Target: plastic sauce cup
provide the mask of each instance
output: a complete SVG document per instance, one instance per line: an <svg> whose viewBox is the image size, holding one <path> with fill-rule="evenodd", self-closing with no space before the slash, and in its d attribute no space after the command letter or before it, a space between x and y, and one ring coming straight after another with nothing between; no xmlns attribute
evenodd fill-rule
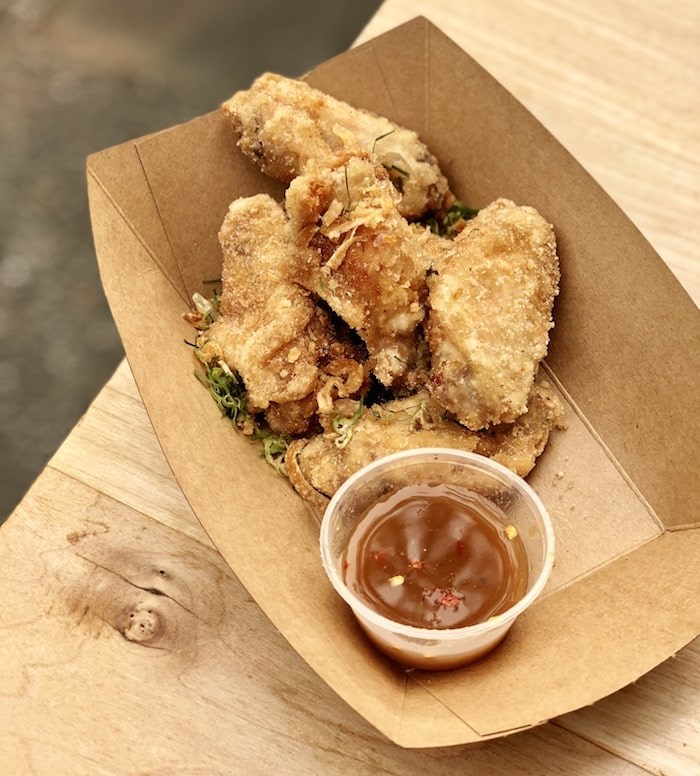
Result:
<svg viewBox="0 0 700 776"><path fill-rule="evenodd" d="M554 534L550 518L538 495L524 480L502 465L483 456L455 449L419 448L389 455L376 460L351 476L336 492L324 513L320 534L320 547L323 566L334 588L351 609L363 630L378 649L407 667L435 670L454 668L471 662L485 655L501 642L514 622L540 595L549 577L554 561ZM469 490L490 501L503 515L506 526L514 526L523 543L527 560L527 582L524 595L506 610L480 623L458 628L421 628L396 622L378 613L345 584L343 572L347 542L357 522L370 507L392 493L418 482L434 485L454 485Z"/></svg>

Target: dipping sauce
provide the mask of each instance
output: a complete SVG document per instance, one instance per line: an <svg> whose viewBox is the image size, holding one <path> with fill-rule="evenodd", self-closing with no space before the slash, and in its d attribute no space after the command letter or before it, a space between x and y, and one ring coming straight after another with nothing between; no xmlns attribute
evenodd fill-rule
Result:
<svg viewBox="0 0 700 776"><path fill-rule="evenodd" d="M508 609L526 593L528 578L528 564L523 544L498 507L473 492L456 485L417 484L405 487L371 506L361 517L349 538L345 557L344 572L346 584L376 612L394 621L419 628L438 629L458 628L479 623Z"/></svg>

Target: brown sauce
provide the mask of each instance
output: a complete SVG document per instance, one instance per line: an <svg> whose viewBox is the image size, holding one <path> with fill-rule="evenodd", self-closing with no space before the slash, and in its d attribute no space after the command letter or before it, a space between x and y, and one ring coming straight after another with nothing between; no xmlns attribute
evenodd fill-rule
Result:
<svg viewBox="0 0 700 776"><path fill-rule="evenodd" d="M362 515L350 537L345 557L345 579L348 586L376 612L396 622L423 628L457 628L482 622L506 610L524 595L527 584L527 561L520 537L507 538L505 517L498 508L483 498L458 486L417 484L406 487L373 505Z"/></svg>

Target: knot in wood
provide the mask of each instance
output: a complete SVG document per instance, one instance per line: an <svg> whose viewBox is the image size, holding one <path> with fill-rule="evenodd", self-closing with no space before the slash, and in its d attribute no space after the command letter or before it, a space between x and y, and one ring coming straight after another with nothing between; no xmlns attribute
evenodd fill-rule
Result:
<svg viewBox="0 0 700 776"><path fill-rule="evenodd" d="M152 640L158 636L161 630L160 616L152 608L135 610L131 613L123 633L124 637L128 640L141 643L146 643Z"/></svg>

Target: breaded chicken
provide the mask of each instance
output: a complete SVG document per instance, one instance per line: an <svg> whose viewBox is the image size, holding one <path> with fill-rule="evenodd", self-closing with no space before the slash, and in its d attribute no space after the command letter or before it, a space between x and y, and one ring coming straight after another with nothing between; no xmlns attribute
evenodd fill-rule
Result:
<svg viewBox="0 0 700 776"><path fill-rule="evenodd" d="M285 201L290 227L295 237L298 250L288 277L323 299L331 309L361 336L369 352L373 372L381 383L390 387L413 367L418 352L416 330L424 316L425 268L420 251L418 234L399 213L396 206L398 197L385 170L370 155L337 157L331 164L308 164L305 173L295 178L288 188Z"/></svg>
<svg viewBox="0 0 700 776"><path fill-rule="evenodd" d="M517 206L507 199L499 199L478 213L452 242L433 238L433 260L428 279L429 309L426 331L432 360L429 386L432 395L467 427L476 430L492 425L512 422L526 411L528 397L540 363L547 351L554 299L558 292L559 268L554 229L533 207Z"/></svg>
<svg viewBox="0 0 700 776"><path fill-rule="evenodd" d="M267 175L288 182L305 171L310 160L325 164L338 153L373 152L388 171L401 195L398 209L406 218L417 218L429 211L438 210L450 188L435 158L414 132L399 126L387 119L354 107L312 88L304 82L269 73L259 76L249 90L237 92L221 106L239 137L239 148Z"/></svg>
<svg viewBox="0 0 700 776"><path fill-rule="evenodd" d="M512 423L486 431L472 432L460 424L426 392L367 408L360 408L359 417L352 423L352 412L358 403L346 402L337 404L348 418L327 428L325 433L312 438L293 441L288 451L286 467L290 481L305 501L318 510L322 510L327 500L349 476L382 455L420 447L443 447L460 449L493 458L523 477L531 471L538 456L542 453L552 429L563 422L563 408L551 384L541 377L530 392L527 412Z"/></svg>
<svg viewBox="0 0 700 776"><path fill-rule="evenodd" d="M247 410L238 426L246 433L258 432L281 451L268 454L306 502L320 511L346 478L380 456L417 447L445 447L470 451L495 459L523 477L531 471L553 428L562 425L563 409L555 390L538 371L547 351L560 275L554 230L534 208L499 199L477 213L456 200L433 155L413 131L324 94L304 82L268 73L221 105L238 137L238 147L262 172L288 184L283 204L263 194L233 201L218 234L223 254L222 289L216 320L208 301L194 295L195 309L184 316L199 330L196 353L207 365L218 365L243 391ZM209 381L220 373L208 369Z"/></svg>
<svg viewBox="0 0 700 776"><path fill-rule="evenodd" d="M543 452L553 428L566 428L563 407L551 383L539 373L528 397L527 404L528 410L512 423L501 424L476 433L479 439L474 452L496 460L524 478L534 467L537 459Z"/></svg>
<svg viewBox="0 0 700 776"><path fill-rule="evenodd" d="M222 360L243 378L251 411L269 408L277 431L293 432L306 428L301 414L313 415L317 405L314 396L332 375L334 358L342 358L350 362L337 382L345 386L343 380L351 371L355 379L352 387L357 390L364 377L364 366L349 359L346 346L340 341L328 313L316 304L307 290L286 278L288 259L295 248L282 207L266 194L234 200L218 233L223 252L222 292L219 308L220 316L201 336L199 355L206 362ZM336 395L353 395L353 389L344 394Z"/></svg>

